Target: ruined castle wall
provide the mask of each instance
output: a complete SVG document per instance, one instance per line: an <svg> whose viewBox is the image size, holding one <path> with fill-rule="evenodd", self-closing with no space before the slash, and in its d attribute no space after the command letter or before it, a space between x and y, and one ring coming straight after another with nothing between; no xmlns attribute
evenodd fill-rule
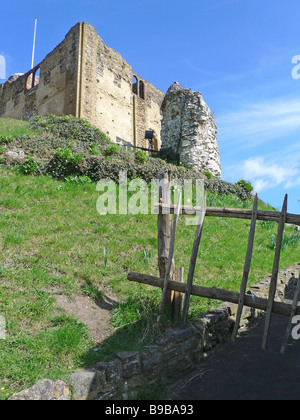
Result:
<svg viewBox="0 0 300 420"><path fill-rule="evenodd" d="M163 118L161 134L162 138L162 150L174 158L180 160L184 166L200 171L210 171L216 178L221 178L221 171L220 158L217 140L217 127L213 117L209 108L203 99L200 92L194 92L190 89L182 89L176 81L168 90L162 105Z"/></svg>
<svg viewBox="0 0 300 420"><path fill-rule="evenodd" d="M133 72L131 66L124 60L120 54L107 46L97 34L96 29L87 23L78 23L69 32L62 43L57 46L36 68L17 78L15 77L0 86L0 118L12 118L30 120L36 115L66 115L70 114L87 120L109 136L112 141L121 140L140 146L147 147L149 143L144 139L146 130L155 130L156 148L160 148L161 112L160 107L164 97L164 93L157 89L150 83L137 76L143 84L144 96L133 92ZM28 82L33 79L40 82L33 86ZM37 69L41 73L38 80L37 76Z"/></svg>
<svg viewBox="0 0 300 420"><path fill-rule="evenodd" d="M77 62L78 58L78 27L76 26L67 34L63 42L56 47L33 71L39 68L40 74L37 85L33 87L28 85L28 79L32 80L32 73L31 71L19 77L15 80L8 81L0 86L0 117L28 120L32 119L36 115L48 115L52 113L58 115L74 114L76 109Z"/></svg>
<svg viewBox="0 0 300 420"><path fill-rule="evenodd" d="M63 42L51 52L41 64L41 79L36 92L37 100L37 106L38 114L43 115L47 115L52 113L58 115L66 115L71 114L76 115L76 105L77 77L78 47L79 37L78 26L75 26L68 34Z"/></svg>
<svg viewBox="0 0 300 420"><path fill-rule="evenodd" d="M17 80L11 83L9 82L0 85L0 118L11 118L22 119L23 114L23 110L25 106L25 100L24 89L26 78L25 76L20 76Z"/></svg>
<svg viewBox="0 0 300 420"><path fill-rule="evenodd" d="M145 130L149 130L154 131L155 135L155 144L151 146L156 149L160 149L161 145L161 123L162 119L161 106L164 96L164 94L147 81L143 80L145 92L145 99L141 99L138 95L135 95L136 103L136 112L137 118L136 131L137 143L143 147L148 147L148 141L144 139L145 135Z"/></svg>
<svg viewBox="0 0 300 420"><path fill-rule="evenodd" d="M115 142L117 136L131 143L133 136L133 126L131 88L131 80L129 75L131 74L131 67L122 58L120 54L106 46L91 25L83 23L83 44L82 59L84 63L83 69L81 91L80 90L81 102L81 110L80 117L88 120L104 132Z"/></svg>
<svg viewBox="0 0 300 420"><path fill-rule="evenodd" d="M144 139L146 130L154 130L160 139L161 117L160 106L165 95L148 82L143 80L145 92L144 100L132 92L132 79L134 74L131 67L118 52L108 47L97 34L95 28L84 22L83 27L83 48L82 53L83 69L81 89L81 110L80 117L88 120L103 131L114 141L120 139L142 147L148 145Z"/></svg>

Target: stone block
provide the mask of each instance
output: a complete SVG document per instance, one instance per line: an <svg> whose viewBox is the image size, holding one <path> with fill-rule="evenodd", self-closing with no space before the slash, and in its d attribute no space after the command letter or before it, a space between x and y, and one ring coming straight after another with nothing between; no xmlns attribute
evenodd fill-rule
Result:
<svg viewBox="0 0 300 420"><path fill-rule="evenodd" d="M202 347L201 346L201 341L195 337L189 337L184 343L184 351L187 352L188 352L194 349Z"/></svg>
<svg viewBox="0 0 300 420"><path fill-rule="evenodd" d="M68 379L72 387L73 391L73 395L76 400L86 400L91 398L97 392L98 386L97 375L97 371L93 370L80 370L70 375Z"/></svg>
<svg viewBox="0 0 300 420"><path fill-rule="evenodd" d="M162 351L156 350L158 351L152 352L154 353L143 354L142 357L142 370L147 372L148 371L152 369L159 364L162 363L163 359L164 359Z"/></svg>
<svg viewBox="0 0 300 420"><path fill-rule="evenodd" d="M70 389L66 383L62 381L52 381L48 379L43 379L38 381L35 385L25 390L15 394L8 399L10 400L71 400L71 393Z"/></svg>
<svg viewBox="0 0 300 420"><path fill-rule="evenodd" d="M182 353L181 348L179 345L174 345L164 352L164 360L166 361L178 356Z"/></svg>
<svg viewBox="0 0 300 420"><path fill-rule="evenodd" d="M117 357L122 361L122 376L125 378L129 378L136 374L142 373L141 372L140 352L132 351L130 352L121 352L117 353Z"/></svg>
<svg viewBox="0 0 300 420"><path fill-rule="evenodd" d="M174 329L172 333L177 343L181 342L185 340L193 335L193 331L192 328L188 328L186 329Z"/></svg>

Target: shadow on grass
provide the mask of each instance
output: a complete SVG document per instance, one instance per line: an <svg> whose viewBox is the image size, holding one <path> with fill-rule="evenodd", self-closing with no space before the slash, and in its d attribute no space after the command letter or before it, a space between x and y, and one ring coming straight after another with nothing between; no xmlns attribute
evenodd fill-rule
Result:
<svg viewBox="0 0 300 420"><path fill-rule="evenodd" d="M138 307L144 305L143 299L139 302L135 300L136 307L132 309L137 311L135 315L140 318L130 321L127 319L123 321L127 324L123 325L118 317L120 316L119 311L123 312L131 303L131 298L125 303L117 305L113 311L112 324L120 324L112 334L102 342L97 344L83 355L81 359L81 363L82 367L90 367L99 362L111 361L116 358L118 352L125 351L142 351L147 345L151 344L156 340L169 328L174 328L179 325L179 319L173 319L166 314L159 318L159 311L158 307L154 307L151 311L143 311L139 312Z"/></svg>
<svg viewBox="0 0 300 420"><path fill-rule="evenodd" d="M81 287L81 291L86 295L90 296L98 307L105 310L110 311L116 308L118 304L117 301L113 300L113 299L106 295L105 295L103 291L98 289L98 286L93 285L93 282L88 279L89 280L85 280L85 284Z"/></svg>

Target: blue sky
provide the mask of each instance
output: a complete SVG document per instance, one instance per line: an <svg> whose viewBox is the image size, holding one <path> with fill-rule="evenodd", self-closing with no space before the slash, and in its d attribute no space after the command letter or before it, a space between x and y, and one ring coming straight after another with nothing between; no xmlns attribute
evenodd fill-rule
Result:
<svg viewBox="0 0 300 420"><path fill-rule="evenodd" d="M260 198L276 207L281 208L285 193L288 193L288 212L300 214L300 110L300 80L291 75L298 76L297 61L292 64L292 58L300 54L300 0L209 0L93 0L77 1L61 0L25 1L17 0L1 5L0 54L6 58L6 77L17 72L25 72L30 70L34 22L34 18L38 17L35 64L39 62L61 41L72 26L82 20L93 25L105 43L119 52L132 66L135 72L165 92L174 81L178 81L182 86L202 93L204 99L211 108L218 127L218 138L222 168L222 179L233 182L243 178L252 182Z"/></svg>

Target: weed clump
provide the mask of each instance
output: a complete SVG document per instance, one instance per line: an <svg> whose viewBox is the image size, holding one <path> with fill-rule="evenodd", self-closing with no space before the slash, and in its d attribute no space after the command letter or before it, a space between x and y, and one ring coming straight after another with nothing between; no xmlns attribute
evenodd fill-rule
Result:
<svg viewBox="0 0 300 420"><path fill-rule="evenodd" d="M35 160L31 157L29 157L20 168L21 173L22 173L25 175L30 175L34 174L37 169L37 164Z"/></svg>
<svg viewBox="0 0 300 420"><path fill-rule="evenodd" d="M97 128L93 127L89 122L82 119L78 119L71 115L60 117L51 114L48 118L40 116L35 117L30 127L30 128L39 132L45 133L49 133L57 137L71 140L75 140L90 143L100 143L104 145L108 145L111 141L108 137Z"/></svg>
<svg viewBox="0 0 300 420"><path fill-rule="evenodd" d="M242 200L252 199L253 186L242 179L235 184L216 179L208 172L202 173L183 167L176 157L172 155L171 150L162 152L156 157L151 157L141 150L132 152L123 149L109 139L105 134L85 120L76 118L70 115L60 117L52 114L47 117L37 115L32 123L21 127L17 132L17 136L10 136L11 128L1 132L0 143L7 151L10 147L21 150L26 156L30 156L26 162L6 162L5 152L1 158L0 164L20 165L25 174L38 174L49 175L56 179L68 180L72 177L87 177L94 182L107 178L119 183L120 170L126 172L128 180L140 178L149 183L161 173L168 170L172 170L172 178L181 181L188 179L194 180L203 179L206 191L214 192L220 195L234 195Z"/></svg>

